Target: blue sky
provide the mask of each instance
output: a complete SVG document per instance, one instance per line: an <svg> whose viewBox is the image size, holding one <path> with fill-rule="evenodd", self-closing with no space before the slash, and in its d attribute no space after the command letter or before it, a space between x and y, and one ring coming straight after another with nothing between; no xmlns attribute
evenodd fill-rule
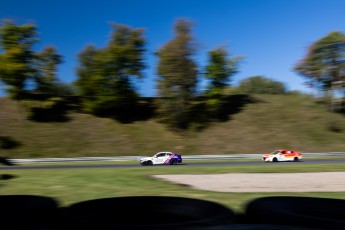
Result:
<svg viewBox="0 0 345 230"><path fill-rule="evenodd" d="M303 86L304 79L292 71L293 66L303 57L308 46L330 32L335 30L345 32L345 0L339 0L97 0L0 0L0 19L11 18L18 24L31 23L37 24L40 42L37 46L38 50L47 45L54 45L63 57L64 63L59 66L59 78L66 83L76 80L77 54L88 44L93 44L100 48L106 45L110 31L110 22L114 22L128 25L134 28L145 28L145 36L147 43L145 78L137 82L137 88L142 96L155 96L155 83L157 58L152 54L172 38L173 25L176 20L181 17L194 21L193 34L199 47L195 58L201 70L207 63L207 51L226 44L231 55L242 55L246 57L240 67L240 72L233 77L232 84L237 85L239 81L251 76L261 75L285 83L289 90L295 90L310 91Z"/></svg>

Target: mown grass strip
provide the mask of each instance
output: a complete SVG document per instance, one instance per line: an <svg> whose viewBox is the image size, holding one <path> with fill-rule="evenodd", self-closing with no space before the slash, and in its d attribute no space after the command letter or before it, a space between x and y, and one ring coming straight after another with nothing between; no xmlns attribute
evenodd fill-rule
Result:
<svg viewBox="0 0 345 230"><path fill-rule="evenodd" d="M152 178L150 175L159 174L194 174L217 173L232 173L239 172L246 173L263 172L267 173L288 172L292 173L297 172L345 171L345 164L328 164L323 165L316 164L310 165L288 164L266 164L257 166L247 166L193 167L155 167L99 169L78 169L58 170L54 169L40 170L13 170L2 172L3 173L11 174L14 178L7 180L0 180L0 194L27 194L48 196L56 198L64 206L80 201L108 197L135 196L143 196L147 195L158 196L168 196L189 197L213 201L220 203L237 211L241 211L247 202L258 197L277 195L287 195L310 196L337 198L345 199L345 192L323 193L236 193L213 192L198 190L185 185L178 184L174 184Z"/></svg>

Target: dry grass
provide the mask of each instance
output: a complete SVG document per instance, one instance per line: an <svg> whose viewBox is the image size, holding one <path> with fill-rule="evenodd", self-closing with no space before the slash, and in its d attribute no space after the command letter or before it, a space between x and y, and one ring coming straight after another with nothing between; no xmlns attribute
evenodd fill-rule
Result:
<svg viewBox="0 0 345 230"><path fill-rule="evenodd" d="M53 122L45 123L26 120L27 112L17 103L4 98L0 99L0 136L10 137L21 145L14 149L3 151L1 155L8 155L13 158L28 157L57 157L96 156L137 155L151 155L158 151L167 150L179 152L183 154L218 154L241 153L261 153L282 148L291 148L307 152L336 151L345 151L345 119L343 115L328 112L325 106L314 103L311 98L300 96L287 96L257 95L258 102L246 105L241 112L233 115L225 122L214 123L202 131L188 131L183 134L179 134L169 131L161 124L154 120L136 122L129 124L122 124L112 119L95 117L87 114L73 113L68 114L70 120L66 122Z"/></svg>

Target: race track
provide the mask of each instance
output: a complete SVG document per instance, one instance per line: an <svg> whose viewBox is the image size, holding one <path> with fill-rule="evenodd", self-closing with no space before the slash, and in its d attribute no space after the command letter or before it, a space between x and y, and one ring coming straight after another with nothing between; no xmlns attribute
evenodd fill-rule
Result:
<svg viewBox="0 0 345 230"><path fill-rule="evenodd" d="M120 164L116 163L112 164L86 164L88 163L82 164L68 164L64 165L60 163L57 165L52 164L50 165L34 165L26 164L11 166L1 166L0 170L22 170L45 169L70 169L93 168L138 168L161 167L183 167L206 166L215 166L213 167L223 166L258 165L267 166L265 165L276 166L290 164L296 164L300 165L307 164L345 164L345 159L335 160L306 160L298 162L289 162L267 163L258 160L256 161L252 161L240 162L236 161L232 162L231 161L221 162L208 162L205 160L198 162L193 161L191 162L186 161L182 164L176 165L166 165L146 166L142 166L138 163L139 164Z"/></svg>

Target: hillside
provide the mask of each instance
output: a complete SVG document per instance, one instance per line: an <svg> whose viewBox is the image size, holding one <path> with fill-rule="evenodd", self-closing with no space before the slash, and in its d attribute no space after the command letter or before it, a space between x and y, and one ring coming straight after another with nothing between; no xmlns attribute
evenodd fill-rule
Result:
<svg viewBox="0 0 345 230"><path fill-rule="evenodd" d="M154 120L140 121L128 124L123 124L112 119L95 117L91 115L72 112L68 114L69 121L59 122L36 122L27 120L27 111L16 102L5 98L0 98L0 137L14 144L12 149L0 149L0 154L13 158L34 157L61 157L94 156L139 155L151 155L157 151L168 150L179 152L183 154L219 154L242 153L262 153L281 148L291 148L305 152L338 151L345 151L345 115L328 112L325 106L314 102L311 98L304 96L289 96L255 95L256 102L247 104L239 112L232 114L228 121L215 123L201 131L192 131L182 134L178 134L167 130L165 126Z"/></svg>

